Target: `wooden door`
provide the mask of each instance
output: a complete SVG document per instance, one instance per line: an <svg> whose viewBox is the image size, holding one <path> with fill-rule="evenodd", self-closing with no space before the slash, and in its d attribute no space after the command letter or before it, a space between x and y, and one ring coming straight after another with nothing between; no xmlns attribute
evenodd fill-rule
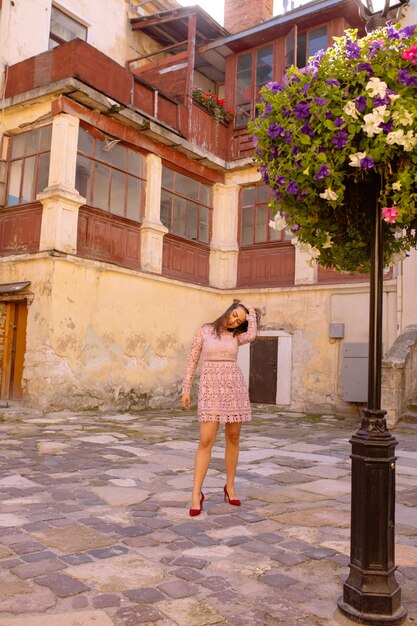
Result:
<svg viewBox="0 0 417 626"><path fill-rule="evenodd" d="M278 337L258 337L254 342L250 344L250 364L249 387L249 393L251 402L276 404L277 382L277 361Z"/></svg>
<svg viewBox="0 0 417 626"><path fill-rule="evenodd" d="M27 308L27 304L25 300L20 302L8 302L6 306L6 314L4 338L4 347L2 367L1 386L1 398L19 400L22 398L22 377L26 344Z"/></svg>

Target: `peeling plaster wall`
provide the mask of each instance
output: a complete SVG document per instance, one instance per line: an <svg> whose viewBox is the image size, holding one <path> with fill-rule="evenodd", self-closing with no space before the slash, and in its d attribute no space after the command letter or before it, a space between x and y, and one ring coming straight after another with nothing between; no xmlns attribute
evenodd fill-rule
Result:
<svg viewBox="0 0 417 626"><path fill-rule="evenodd" d="M148 407L178 407L182 376L193 334L200 324L217 318L236 296L265 309L262 329L281 330L292 335L292 403L286 410L348 413L356 410L356 406L341 401L342 342L331 343L328 338L328 324L332 321L345 323L348 341L366 341L367 315L367 285L303 287L220 292L115 267L107 264L57 256L52 257L44 253L31 258L7 259L0 260L0 282L33 281L29 289L35 295L28 312L27 347L23 377L24 399L33 406L50 409L99 407L132 410ZM395 336L395 285L391 283L385 286L384 345L390 346L388 337Z"/></svg>

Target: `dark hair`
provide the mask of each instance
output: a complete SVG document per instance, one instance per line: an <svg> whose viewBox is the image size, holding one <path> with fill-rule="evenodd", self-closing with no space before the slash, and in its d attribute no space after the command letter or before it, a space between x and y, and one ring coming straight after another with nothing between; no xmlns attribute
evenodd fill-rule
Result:
<svg viewBox="0 0 417 626"><path fill-rule="evenodd" d="M235 299L232 304L228 308L221 316L208 325L212 326L217 336L220 337L220 331L225 328L225 323L229 316L232 311L239 307L243 309L248 316L249 312L246 307L242 304L240 300ZM246 319L242 324L232 329L228 329L229 332L233 333L234 336L242 333L246 332L248 328L248 323ZM261 313L259 309L255 309L257 320L258 326Z"/></svg>

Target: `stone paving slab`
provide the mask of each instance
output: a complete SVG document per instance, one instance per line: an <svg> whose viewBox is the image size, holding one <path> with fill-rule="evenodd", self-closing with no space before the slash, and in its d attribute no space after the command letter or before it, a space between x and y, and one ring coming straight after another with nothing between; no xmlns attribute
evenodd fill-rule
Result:
<svg viewBox="0 0 417 626"><path fill-rule="evenodd" d="M355 420L279 413L271 408L254 410L254 421L244 425L236 487L243 506L234 508L224 502L224 435L220 432L204 489L206 498L202 515L191 520L188 511L198 427L194 413L152 412L135 415L66 412L42 415L38 412L2 413L2 442L0 465L0 626L212 626L336 626L346 623L335 607L348 575L350 544L350 438L359 425ZM414 481L417 464L417 430L404 423L397 430L399 464L396 518L396 546L397 576L410 616L405 624L417 623L415 592L417 577L417 501Z"/></svg>

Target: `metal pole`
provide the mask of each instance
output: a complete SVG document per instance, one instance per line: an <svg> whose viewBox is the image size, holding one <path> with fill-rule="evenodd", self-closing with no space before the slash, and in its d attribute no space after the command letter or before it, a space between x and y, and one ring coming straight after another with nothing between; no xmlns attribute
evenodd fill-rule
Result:
<svg viewBox="0 0 417 626"><path fill-rule="evenodd" d="M343 595L338 601L339 610L350 619L359 623L380 626L401 624L408 615L401 603L401 590L395 578L394 543L395 485L395 438L388 432L385 417L386 411L381 409L382 316L383 302L383 240L382 221L377 199L381 183L380 177L374 176L372 194L368 184L366 195L375 198L371 216L371 252L368 387L368 405L364 412L360 429L351 437L352 451L352 485L350 574L343 588Z"/></svg>

